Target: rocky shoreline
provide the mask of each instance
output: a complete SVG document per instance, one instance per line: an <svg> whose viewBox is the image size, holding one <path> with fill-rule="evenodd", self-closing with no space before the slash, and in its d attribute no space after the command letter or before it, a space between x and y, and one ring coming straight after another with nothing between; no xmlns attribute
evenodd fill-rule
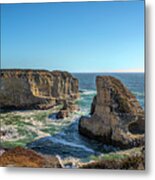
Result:
<svg viewBox="0 0 155 180"><path fill-rule="evenodd" d="M95 157L87 162L83 162L79 159L73 158L63 160L55 156L47 156L25 148L27 144L43 137L51 136L61 130L56 128L60 123L51 122L50 116L54 115L57 121L66 126L69 122L63 120L66 118L72 118L72 114L79 109L74 101L79 97L78 80L71 75L70 73L58 71L30 70L1 70L1 86L0 90L1 110L7 110L8 112L1 113L2 125L0 134L2 140L0 154L1 166L30 167L55 167L62 168L66 167L85 168L114 169L128 169L145 170L145 128L144 111L135 97L118 79L110 76L98 76L96 79L97 94L93 100L90 111L90 116L81 116L79 121L78 128L80 134L89 140L87 141L96 140L104 144L116 146L120 148L120 150L112 153L103 154L99 156Z"/></svg>
<svg viewBox="0 0 155 180"><path fill-rule="evenodd" d="M0 165L3 167L21 167L42 168L70 168L91 169L106 169L127 170L144 170L145 168L145 153L144 147L137 148L133 148L128 150L121 151L114 153L110 153L102 155L97 157L93 157L91 161L87 162L82 162L78 159L72 158L62 160L59 156L54 156L44 155L40 153L38 153L32 150L21 147L15 147L17 148L9 149L1 149L0 152L2 152L0 155Z"/></svg>
<svg viewBox="0 0 155 180"><path fill-rule="evenodd" d="M93 160L90 162L86 163L82 163L79 167L79 168L90 169L107 169L124 170L144 170L145 168L145 151L144 147L140 147L138 148L134 148L127 150L117 152L113 153L111 153L98 157L95 158L95 160Z"/></svg>
<svg viewBox="0 0 155 180"><path fill-rule="evenodd" d="M91 109L91 117L81 117L79 124L79 132L83 135L89 138L93 138L107 144L111 144L117 146L121 148L130 148L144 145L144 133L145 129L144 112L139 103L136 99L126 87L117 79L113 77L107 76L98 76L96 80L97 94L94 98Z"/></svg>

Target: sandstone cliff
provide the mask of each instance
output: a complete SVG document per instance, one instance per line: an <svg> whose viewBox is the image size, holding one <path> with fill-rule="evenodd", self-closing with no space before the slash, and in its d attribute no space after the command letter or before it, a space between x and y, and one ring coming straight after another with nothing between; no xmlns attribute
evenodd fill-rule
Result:
<svg viewBox="0 0 155 180"><path fill-rule="evenodd" d="M118 79L108 76L98 76L96 80L97 94L94 98L91 109L91 117L81 117L79 124L79 132L84 135L90 137L88 138L93 138L103 142L104 143L112 144L124 148L130 148L136 146L140 146L144 144L144 130L145 126L144 119L144 112L136 99L122 83Z"/></svg>
<svg viewBox="0 0 155 180"><path fill-rule="evenodd" d="M1 70L0 75L0 103L1 109L46 109L51 107L61 100L74 99L78 97L78 80L71 75L71 74L67 72L55 71L49 72L51 71L39 70L17 70L13 69L15 70Z"/></svg>

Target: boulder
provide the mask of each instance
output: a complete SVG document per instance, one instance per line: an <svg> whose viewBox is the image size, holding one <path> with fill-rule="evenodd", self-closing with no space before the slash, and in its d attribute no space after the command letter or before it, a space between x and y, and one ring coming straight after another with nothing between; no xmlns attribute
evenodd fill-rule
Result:
<svg viewBox="0 0 155 180"><path fill-rule="evenodd" d="M98 140L104 143L118 146L122 148L129 148L144 145L144 135L145 125L144 116L144 112L136 98L121 82L121 81L113 77L109 76L99 76L96 78L97 94L92 102L91 111L91 117L81 117L79 123L79 130L80 134L84 135L90 138Z"/></svg>
<svg viewBox="0 0 155 180"><path fill-rule="evenodd" d="M72 113L75 111L79 110L78 106L74 103L76 102L68 101L65 100L63 103L63 105L62 109L59 109L61 110L57 113L56 118L58 119L62 119L67 117Z"/></svg>
<svg viewBox="0 0 155 180"><path fill-rule="evenodd" d="M4 167L8 166L17 167L25 167L42 168L60 168L62 167L61 163L57 157L55 156L44 156L32 150L26 149L22 147L15 147L17 148L10 149L3 152L0 157L0 166Z"/></svg>
<svg viewBox="0 0 155 180"><path fill-rule="evenodd" d="M59 119L63 119L69 116L69 110L65 109L67 110L62 110L62 109L57 113L56 118Z"/></svg>
<svg viewBox="0 0 155 180"><path fill-rule="evenodd" d="M75 99L79 96L78 87L78 80L71 75L71 74L67 72L57 71L35 70L28 70L10 69L6 70L2 69L0 72L0 79L1 77L0 86L0 108L5 110L16 109L48 109L52 107L60 101L65 99Z"/></svg>

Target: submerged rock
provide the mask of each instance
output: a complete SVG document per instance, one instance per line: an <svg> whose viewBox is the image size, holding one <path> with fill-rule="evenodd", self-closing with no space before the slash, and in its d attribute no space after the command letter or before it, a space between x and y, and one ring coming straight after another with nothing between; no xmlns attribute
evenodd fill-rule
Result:
<svg viewBox="0 0 155 180"><path fill-rule="evenodd" d="M62 166L59 160L56 156L44 156L40 154L35 152L35 151L27 149L20 147L16 147L16 148L4 151L0 157L0 166L7 167L5 166L20 167L26 167L41 168L45 167L46 168L61 168Z"/></svg>
<svg viewBox="0 0 155 180"><path fill-rule="evenodd" d="M91 108L91 117L81 117L79 123L79 132L84 135L90 138L96 139L106 144L110 144L118 146L122 148L129 148L144 145L144 131L145 127L144 116L144 112L139 103L136 99L134 95L122 84L120 80L110 76L98 76L96 80L97 94L94 98Z"/></svg>
<svg viewBox="0 0 155 180"><path fill-rule="evenodd" d="M15 70L1 70L0 75L1 80L0 83L0 103L1 109L7 109L5 110L12 109L47 109L52 107L57 103L65 99L74 99L78 97L79 96L78 87L78 80L71 75L70 73L66 72L57 71L35 70L19 70L13 69Z"/></svg>

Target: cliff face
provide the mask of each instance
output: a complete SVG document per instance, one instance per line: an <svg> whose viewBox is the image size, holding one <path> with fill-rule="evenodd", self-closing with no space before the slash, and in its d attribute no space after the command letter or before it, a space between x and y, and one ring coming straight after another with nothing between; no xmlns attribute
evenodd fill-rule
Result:
<svg viewBox="0 0 155 180"><path fill-rule="evenodd" d="M97 94L94 98L91 109L91 117L81 117L79 124L79 129L80 133L89 137L97 139L105 143L112 144L119 146L123 148L128 148L136 146L144 145L144 131L145 127L144 118L144 112L136 99L122 83L118 79L108 76L98 76L96 80Z"/></svg>
<svg viewBox="0 0 155 180"><path fill-rule="evenodd" d="M1 70L0 83L0 104L2 109L6 109L10 108L17 109L45 109L51 107L57 103L59 101L66 99L74 99L78 97L78 80L71 75L71 74L67 72L55 71L49 72L51 71L39 70Z"/></svg>

